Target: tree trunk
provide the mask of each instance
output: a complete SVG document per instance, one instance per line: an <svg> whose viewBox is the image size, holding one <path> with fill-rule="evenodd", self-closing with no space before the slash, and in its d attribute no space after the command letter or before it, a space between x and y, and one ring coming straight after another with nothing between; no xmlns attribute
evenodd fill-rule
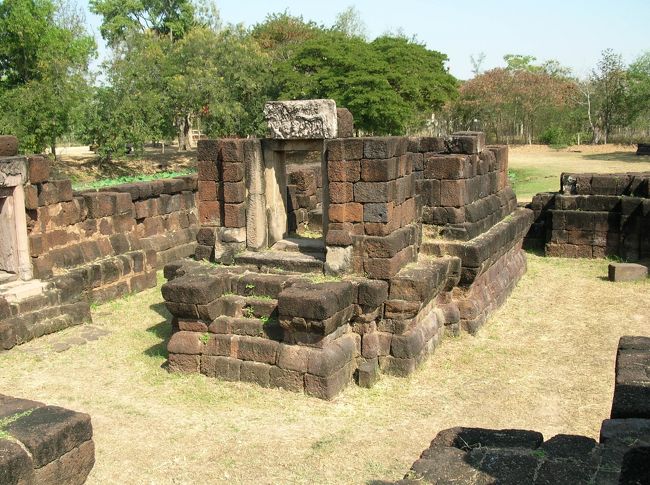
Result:
<svg viewBox="0 0 650 485"><path fill-rule="evenodd" d="M179 151L185 151L191 149L191 142L190 138L191 122L190 115L186 114L179 118Z"/></svg>

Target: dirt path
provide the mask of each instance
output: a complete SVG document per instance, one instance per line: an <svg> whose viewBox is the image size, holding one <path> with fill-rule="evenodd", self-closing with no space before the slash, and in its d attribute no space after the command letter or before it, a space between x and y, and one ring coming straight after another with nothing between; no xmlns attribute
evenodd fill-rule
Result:
<svg viewBox="0 0 650 485"><path fill-rule="evenodd" d="M82 331L78 328L44 338L0 355L0 391L91 413L98 458L88 484L283 483L365 483L371 480L400 478L439 430L457 425L538 429L547 437L560 433L575 433L596 437L602 420L608 416L612 398L615 349L620 335L649 333L650 283L613 284L603 280L607 261L567 260L529 256L529 271L506 304L477 335L445 339L431 359L410 379L384 377L371 391L352 386L331 403L279 390L263 389L245 383L227 383L196 376L170 375L162 368L168 316L162 305L159 288L94 308L94 327L109 330L110 334L57 354L51 345Z"/></svg>

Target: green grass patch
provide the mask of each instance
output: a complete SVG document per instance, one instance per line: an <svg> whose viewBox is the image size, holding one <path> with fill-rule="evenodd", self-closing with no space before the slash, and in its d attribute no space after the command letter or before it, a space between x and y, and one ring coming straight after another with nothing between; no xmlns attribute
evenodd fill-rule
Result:
<svg viewBox="0 0 650 485"><path fill-rule="evenodd" d="M113 178L102 179L87 183L73 184L73 189L77 191L99 189L123 184L156 180L172 178L183 176L191 175L196 172L189 170L176 172L169 171L148 175L124 176Z"/></svg>
<svg viewBox="0 0 650 485"><path fill-rule="evenodd" d="M543 192L553 192L558 190L559 181L556 175L534 168L522 168L518 169L509 169L508 172L509 181L518 198L522 200L529 200L538 193Z"/></svg>

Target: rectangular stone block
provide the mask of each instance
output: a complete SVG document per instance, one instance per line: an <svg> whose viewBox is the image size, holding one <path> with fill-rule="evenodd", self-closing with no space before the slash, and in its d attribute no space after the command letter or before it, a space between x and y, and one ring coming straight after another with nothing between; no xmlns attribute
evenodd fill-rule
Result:
<svg viewBox="0 0 650 485"><path fill-rule="evenodd" d="M200 201L217 201L217 183L213 181L198 181L198 192ZM145 201L142 203L147 203L150 201ZM137 211L137 205L136 208Z"/></svg>
<svg viewBox="0 0 650 485"><path fill-rule="evenodd" d="M222 181L227 182L241 182L244 178L245 173L244 162L224 162L221 166L222 171L221 176Z"/></svg>
<svg viewBox="0 0 650 485"><path fill-rule="evenodd" d="M227 203L223 205L224 213L224 218L223 223L224 227L246 227L246 203L234 204L229 204Z"/></svg>
<svg viewBox="0 0 650 485"><path fill-rule="evenodd" d="M329 189L330 203L335 204L351 202L353 201L354 194L353 191L353 184L349 182L330 182Z"/></svg>
<svg viewBox="0 0 650 485"><path fill-rule="evenodd" d="M339 204L330 204L328 213L330 222L336 223L353 222L363 222L363 205L355 202L349 202L351 203Z"/></svg>
<svg viewBox="0 0 650 485"><path fill-rule="evenodd" d="M368 202L388 202L394 200L396 193L396 186L394 181L389 182L358 182L354 184L354 198L355 202L367 203Z"/></svg>
<svg viewBox="0 0 650 485"><path fill-rule="evenodd" d="M472 170L470 162L468 157L464 155L437 155L435 156L427 157L424 162L424 178L429 179L441 179L454 180L468 178L471 176Z"/></svg>
<svg viewBox="0 0 650 485"><path fill-rule="evenodd" d="M328 140L326 144L326 158L331 161L346 160L358 160L363 158L363 138L339 138L332 140Z"/></svg>
<svg viewBox="0 0 650 485"><path fill-rule="evenodd" d="M388 223L394 216L394 202L385 202L383 203L368 203L363 205L363 222L373 222Z"/></svg>
<svg viewBox="0 0 650 485"><path fill-rule="evenodd" d="M399 171L399 163L400 159L396 157L384 159L367 159L361 160L361 180L367 182L391 181L397 178Z"/></svg>
<svg viewBox="0 0 650 485"><path fill-rule="evenodd" d="M356 182L360 180L360 160L331 160L327 162L328 176L330 182Z"/></svg>

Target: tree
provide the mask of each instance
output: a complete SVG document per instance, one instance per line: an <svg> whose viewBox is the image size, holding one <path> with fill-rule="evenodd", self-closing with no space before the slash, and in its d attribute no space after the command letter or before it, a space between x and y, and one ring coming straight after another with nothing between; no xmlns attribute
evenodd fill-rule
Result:
<svg viewBox="0 0 650 485"><path fill-rule="evenodd" d="M454 106L455 115L463 128L471 127L473 120L479 120L480 127L491 135L499 142L504 139L519 138L531 143L543 131L553 127L557 129L567 122L576 97L576 86L572 80L553 76L531 65L529 61L521 62L517 61L511 68L499 68L488 71L466 82L461 86L459 99Z"/></svg>
<svg viewBox="0 0 650 485"><path fill-rule="evenodd" d="M0 118L0 130L19 136L23 150L40 152L48 145L55 155L57 139L62 135L68 133L75 122L73 116L79 105L85 101L88 93L88 64L95 51L95 43L91 36L86 34L81 17L64 4L57 9L52 0L5 0L0 6L0 100L4 108Z"/></svg>
<svg viewBox="0 0 650 485"><path fill-rule="evenodd" d="M138 35L132 35L114 49L113 58L105 68L109 85L97 91L93 104L86 113L88 128L85 133L86 141L100 145L100 154L105 157L122 155L127 145L141 151L146 141L165 139L178 135L180 151L190 148L190 130L197 120L201 119L204 129L212 135L255 134L260 132L264 102L267 98L268 63L257 45L241 28L228 26L218 32L207 26L194 25L183 38L173 41L152 31Z"/></svg>
<svg viewBox="0 0 650 485"><path fill-rule="evenodd" d="M349 37L358 37L363 39L367 39L367 28L361 17L360 12L353 6L351 6L346 9L338 14L337 14L335 22L332 28L334 30L340 32Z"/></svg>
<svg viewBox="0 0 650 485"><path fill-rule="evenodd" d="M595 115L592 125L593 143L607 143L609 135L613 127L624 122L626 115L626 103L627 77L621 55L610 49L606 49L602 53L596 69L593 70L590 79L593 86L592 108Z"/></svg>
<svg viewBox="0 0 650 485"><path fill-rule="evenodd" d="M474 54L470 55L470 61L472 65L472 72L475 77L482 73L482 66L486 56L485 52L480 52L475 58Z"/></svg>
<svg viewBox="0 0 650 485"><path fill-rule="evenodd" d="M644 131L646 137L650 131L650 51L646 51L637 58L629 67L627 73L628 88L629 92L627 102L627 109L630 121Z"/></svg>
<svg viewBox="0 0 650 485"><path fill-rule="evenodd" d="M255 25L251 31L251 35L263 51L267 54L274 60L286 61L292 56L295 51L305 42L315 37L325 30L312 21L307 22L303 18L290 15L287 11L280 13L268 14L264 22Z"/></svg>
<svg viewBox="0 0 650 485"><path fill-rule="evenodd" d="M292 99L317 98L331 98L354 113L356 127L368 133L381 134L399 134L422 125L435 109L442 106L456 91L455 79L447 73L444 67L445 56L402 37L383 36L370 43L359 37L351 37L333 30L324 32L304 42L282 66L277 73L280 97Z"/></svg>
<svg viewBox="0 0 650 485"><path fill-rule="evenodd" d="M110 46L114 46L134 33L144 33L151 30L159 35L167 36L172 40L183 37L189 30L194 22L194 8L189 0L90 0L90 11L103 17L100 29L102 36Z"/></svg>

